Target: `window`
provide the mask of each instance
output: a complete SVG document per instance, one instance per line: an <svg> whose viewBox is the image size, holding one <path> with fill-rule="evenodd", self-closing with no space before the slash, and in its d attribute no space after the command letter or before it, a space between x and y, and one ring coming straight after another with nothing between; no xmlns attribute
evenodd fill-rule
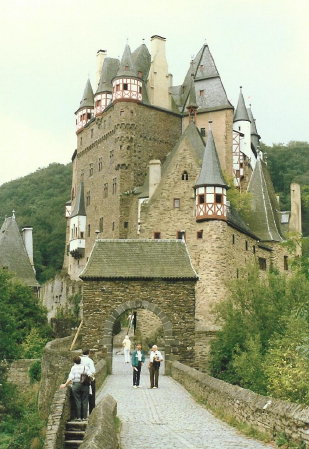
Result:
<svg viewBox="0 0 309 449"><path fill-rule="evenodd" d="M129 66L127 64L124 69L126 70L124 71L128 71L129 70Z"/></svg>
<svg viewBox="0 0 309 449"><path fill-rule="evenodd" d="M120 116L123 116L124 114L124 110L121 110L120 112Z"/></svg>
<svg viewBox="0 0 309 449"><path fill-rule="evenodd" d="M201 64L199 67L202 71L204 69L204 65Z"/></svg>
<svg viewBox="0 0 309 449"><path fill-rule="evenodd" d="M245 241L245 250L248 251L248 241Z"/></svg>
<svg viewBox="0 0 309 449"><path fill-rule="evenodd" d="M174 198L174 203L173 201L174 207L175 208L180 208L180 199L178 198Z"/></svg>
<svg viewBox="0 0 309 449"><path fill-rule="evenodd" d="M187 181L189 178L187 170L186 172L185 170L182 174L182 175L181 179Z"/></svg>
<svg viewBox="0 0 309 449"><path fill-rule="evenodd" d="M89 175L90 177L93 176L93 163L90 163L89 166Z"/></svg>
<svg viewBox="0 0 309 449"><path fill-rule="evenodd" d="M112 189L112 194L114 195L116 194L117 186L117 178L113 178Z"/></svg>
<svg viewBox="0 0 309 449"><path fill-rule="evenodd" d="M118 83L116 86L116 91L119 91L120 90L120 86Z"/></svg>
<svg viewBox="0 0 309 449"><path fill-rule="evenodd" d="M199 194L198 197L198 202L199 204L203 204L205 201L205 195L203 194Z"/></svg>
<svg viewBox="0 0 309 449"><path fill-rule="evenodd" d="M92 128L91 130L91 137L92 139L93 135L94 130Z"/></svg>
<svg viewBox="0 0 309 449"><path fill-rule="evenodd" d="M177 239L181 240L185 240L185 233L186 235L185 231L177 231Z"/></svg>
<svg viewBox="0 0 309 449"><path fill-rule="evenodd" d="M115 226L115 222L112 222L112 229L114 232Z"/></svg>
<svg viewBox="0 0 309 449"><path fill-rule="evenodd" d="M239 276L239 270L237 267L236 272L236 277L238 280Z"/></svg>
<svg viewBox="0 0 309 449"><path fill-rule="evenodd" d="M98 107L101 105L101 99L100 99L96 101L95 106Z"/></svg>
<svg viewBox="0 0 309 449"><path fill-rule="evenodd" d="M235 236L236 235L232 234L232 244L235 244Z"/></svg>
<svg viewBox="0 0 309 449"><path fill-rule="evenodd" d="M128 223L126 220L124 223L124 228L127 229L128 227Z"/></svg>
<svg viewBox="0 0 309 449"><path fill-rule="evenodd" d="M205 91L204 90L200 90L199 93L200 96L204 96L205 95Z"/></svg>
<svg viewBox="0 0 309 449"><path fill-rule="evenodd" d="M266 269L267 264L266 263L266 259L261 257L259 257L258 260L260 270L261 270L265 271Z"/></svg>
<svg viewBox="0 0 309 449"><path fill-rule="evenodd" d="M223 197L222 194L215 194L215 201L217 204L221 204L222 202Z"/></svg>
<svg viewBox="0 0 309 449"><path fill-rule="evenodd" d="M80 137L80 145L82 145L82 137Z"/></svg>
<svg viewBox="0 0 309 449"><path fill-rule="evenodd" d="M108 183L105 183L103 187L103 197L106 198L108 197Z"/></svg>
<svg viewBox="0 0 309 449"><path fill-rule="evenodd" d="M205 128L201 128L200 131L202 136L205 137L206 136L206 132Z"/></svg>
<svg viewBox="0 0 309 449"><path fill-rule="evenodd" d="M110 163L113 163L114 159L114 150L110 150Z"/></svg>
<svg viewBox="0 0 309 449"><path fill-rule="evenodd" d="M90 204L90 199L91 201L90 195L90 191L87 191L86 196L86 205L89 206Z"/></svg>
<svg viewBox="0 0 309 449"><path fill-rule="evenodd" d="M123 90L128 90L128 85L129 84L125 83L123 85Z"/></svg>
<svg viewBox="0 0 309 449"><path fill-rule="evenodd" d="M197 239L202 239L203 237L203 230L199 230L201 231L197 231Z"/></svg>
<svg viewBox="0 0 309 449"><path fill-rule="evenodd" d="M100 233L103 232L103 217L100 217L99 222L99 229Z"/></svg>
<svg viewBox="0 0 309 449"><path fill-rule="evenodd" d="M161 232L154 232L154 239L161 239Z"/></svg>
<svg viewBox="0 0 309 449"><path fill-rule="evenodd" d="M139 94L143 93L142 92L142 88L143 87L139 86Z"/></svg>
<svg viewBox="0 0 309 449"><path fill-rule="evenodd" d="M257 253L256 252L256 248L255 245L253 245L252 250L253 250L253 254Z"/></svg>
<svg viewBox="0 0 309 449"><path fill-rule="evenodd" d="M288 270L289 269L288 264L288 256L284 256L284 270Z"/></svg>
<svg viewBox="0 0 309 449"><path fill-rule="evenodd" d="M98 168L99 171L102 171L103 164L102 159L102 157L99 157Z"/></svg>
<svg viewBox="0 0 309 449"><path fill-rule="evenodd" d="M87 119L90 120L91 118L91 113L88 112L87 115Z"/></svg>
<svg viewBox="0 0 309 449"><path fill-rule="evenodd" d="M137 76L140 78L142 78L143 74L141 71L138 71Z"/></svg>
<svg viewBox="0 0 309 449"><path fill-rule="evenodd" d="M87 236L90 237L91 229L90 223L89 225L88 223L87 232Z"/></svg>
<svg viewBox="0 0 309 449"><path fill-rule="evenodd" d="M84 232L80 232L80 238L83 239L84 239Z"/></svg>

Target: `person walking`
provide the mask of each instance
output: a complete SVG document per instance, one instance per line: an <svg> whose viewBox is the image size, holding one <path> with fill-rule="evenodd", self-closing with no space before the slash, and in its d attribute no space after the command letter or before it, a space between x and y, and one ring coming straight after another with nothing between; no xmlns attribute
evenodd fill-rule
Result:
<svg viewBox="0 0 309 449"><path fill-rule="evenodd" d="M150 388L153 389L157 389L158 387L159 372L161 361L162 363L163 359L161 352L158 349L157 345L153 345L151 350L149 362L150 382Z"/></svg>
<svg viewBox="0 0 309 449"><path fill-rule="evenodd" d="M74 364L72 367L67 380L65 383L60 385L61 390L65 388L70 384L72 384L72 394L75 402L76 418L78 420L87 420L88 405L89 385L81 382L81 378L82 374L87 374L85 375L91 376L91 372L87 366L81 364L81 358L77 355L73 360Z"/></svg>
<svg viewBox="0 0 309 449"><path fill-rule="evenodd" d="M81 364L88 367L91 373L91 381L89 391L89 416L95 407L95 397L96 391L95 374L96 372L94 363L91 357L90 356L90 350L88 349L84 349L82 353L81 360Z"/></svg>
<svg viewBox="0 0 309 449"><path fill-rule="evenodd" d="M130 363L130 355L131 343L130 339L128 335L126 335L122 343L123 346L125 363Z"/></svg>
<svg viewBox="0 0 309 449"><path fill-rule="evenodd" d="M140 386L140 376L142 364L144 363L145 359L145 354L143 350L142 351L142 346L140 343L136 345L136 349L133 352L131 358L131 362L133 370L133 388L141 387Z"/></svg>

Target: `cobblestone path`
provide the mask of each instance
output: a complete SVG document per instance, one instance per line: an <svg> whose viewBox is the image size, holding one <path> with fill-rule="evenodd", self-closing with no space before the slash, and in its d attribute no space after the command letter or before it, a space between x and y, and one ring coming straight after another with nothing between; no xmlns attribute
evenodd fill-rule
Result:
<svg viewBox="0 0 309 449"><path fill-rule="evenodd" d="M97 402L106 394L111 394L117 402L118 415L122 423L121 440L121 449L249 449L261 449L270 448L270 446L241 435L234 429L216 418L193 400L190 394L179 384L171 378L160 374L159 383L159 389L149 389L149 378L147 366L147 360L142 369L141 388L136 389L132 388L132 370L130 365L124 363L123 355L115 355L113 359L113 375L109 376L97 396Z"/></svg>

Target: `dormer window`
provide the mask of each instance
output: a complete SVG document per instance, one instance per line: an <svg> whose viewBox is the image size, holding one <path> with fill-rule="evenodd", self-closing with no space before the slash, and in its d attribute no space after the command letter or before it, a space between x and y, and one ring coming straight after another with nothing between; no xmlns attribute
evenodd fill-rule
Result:
<svg viewBox="0 0 309 449"><path fill-rule="evenodd" d="M204 95L205 97L205 90L200 90L199 93L199 95L203 97Z"/></svg>
<svg viewBox="0 0 309 449"><path fill-rule="evenodd" d="M199 67L202 71L204 69L204 65L201 64Z"/></svg>
<svg viewBox="0 0 309 449"><path fill-rule="evenodd" d="M129 66L127 64L124 68L125 71L128 71L129 70Z"/></svg>
<svg viewBox="0 0 309 449"><path fill-rule="evenodd" d="M137 76L140 78L142 78L143 74L143 72L139 71L138 70Z"/></svg>

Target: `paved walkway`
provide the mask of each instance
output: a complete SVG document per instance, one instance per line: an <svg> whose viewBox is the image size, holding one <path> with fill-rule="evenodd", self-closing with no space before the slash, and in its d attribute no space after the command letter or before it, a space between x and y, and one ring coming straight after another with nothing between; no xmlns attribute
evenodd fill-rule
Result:
<svg viewBox="0 0 309 449"><path fill-rule="evenodd" d="M270 448L270 446L241 435L234 429L216 418L205 409L196 403L188 392L179 384L168 376L159 376L159 389L149 389L149 378L147 366L147 361L142 369L141 388L136 389L132 388L132 370L130 365L124 363L123 355L116 354L113 359L113 375L109 376L97 396L97 402L106 394L111 394L117 402L118 415L122 423L121 440L121 449L237 449L261 449Z"/></svg>

